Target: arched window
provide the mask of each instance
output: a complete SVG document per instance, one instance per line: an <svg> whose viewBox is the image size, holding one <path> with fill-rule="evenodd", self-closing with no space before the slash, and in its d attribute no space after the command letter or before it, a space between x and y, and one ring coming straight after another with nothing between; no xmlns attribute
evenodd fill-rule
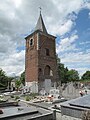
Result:
<svg viewBox="0 0 90 120"><path fill-rule="evenodd" d="M44 73L44 75L50 75L50 66L47 65L45 68Z"/></svg>
<svg viewBox="0 0 90 120"><path fill-rule="evenodd" d="M47 65L46 66L44 70L44 75L53 76L53 72L50 67L51 66Z"/></svg>

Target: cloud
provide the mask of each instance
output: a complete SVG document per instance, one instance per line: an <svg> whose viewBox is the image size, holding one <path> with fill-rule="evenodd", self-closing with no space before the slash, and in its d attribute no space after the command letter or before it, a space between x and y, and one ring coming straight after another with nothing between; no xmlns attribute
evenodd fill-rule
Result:
<svg viewBox="0 0 90 120"><path fill-rule="evenodd" d="M85 45L90 44L90 41L86 41L78 43L81 45Z"/></svg>
<svg viewBox="0 0 90 120"><path fill-rule="evenodd" d="M78 38L78 35L71 35L68 39L68 37L61 39L60 43L57 45L57 53L60 54L62 52L68 51L73 50L71 51L75 50L74 51L76 50L75 46L75 42Z"/></svg>
<svg viewBox="0 0 90 120"><path fill-rule="evenodd" d="M70 0L67 2L66 0L60 1L62 0L56 0L58 1L53 0L53 1L57 6L58 9L61 13L62 15L64 12L65 16L69 13L74 12L72 11L78 12L79 12L79 11L81 8L83 4L83 0L72 0L74 1Z"/></svg>
<svg viewBox="0 0 90 120"><path fill-rule="evenodd" d="M72 52L66 53L60 56L61 60L61 62L65 64L65 66L66 66L70 69L74 69L78 71L81 76L84 72L85 74L85 71L90 69L90 49L88 52L88 50L85 52Z"/></svg>
<svg viewBox="0 0 90 120"><path fill-rule="evenodd" d="M90 17L90 11L88 15L89 15L89 19Z"/></svg>
<svg viewBox="0 0 90 120"><path fill-rule="evenodd" d="M12 0L12 1L16 7L17 9L21 4L21 0Z"/></svg>
<svg viewBox="0 0 90 120"><path fill-rule="evenodd" d="M57 34L62 36L63 35L68 32L70 32L71 28L73 27L74 23L73 21L69 19L69 20L63 22L65 23L60 24L58 23L53 26L51 24L49 27L49 31L52 31L52 34L56 35Z"/></svg>
<svg viewBox="0 0 90 120"><path fill-rule="evenodd" d="M82 68L78 67L76 68L75 68L79 73L80 78L85 72L86 71L88 71L88 68L86 67L80 67Z"/></svg>
<svg viewBox="0 0 90 120"><path fill-rule="evenodd" d="M90 1L88 0L84 3L84 7L88 8L89 10L90 8Z"/></svg>
<svg viewBox="0 0 90 120"><path fill-rule="evenodd" d="M73 52L71 52L64 54L62 57L62 62L67 63L77 63L82 62L84 64L85 62L85 64L89 63L90 65L90 52L88 53L87 51L86 53L82 52L75 52L77 53ZM72 58L72 59L71 60L71 58Z"/></svg>
<svg viewBox="0 0 90 120"><path fill-rule="evenodd" d="M0 65L3 70L6 71L7 74L10 75L14 73L16 74L14 75L20 75L21 72L24 71L25 65L25 50L20 51L22 52L16 53L16 51L13 51L13 54L11 54L5 57L6 56L2 56L2 58L0 58L1 62Z"/></svg>

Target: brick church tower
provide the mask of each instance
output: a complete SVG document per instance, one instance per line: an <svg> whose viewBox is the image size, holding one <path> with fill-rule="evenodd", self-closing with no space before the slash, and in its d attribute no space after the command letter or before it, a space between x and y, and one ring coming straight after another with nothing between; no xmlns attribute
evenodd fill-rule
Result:
<svg viewBox="0 0 90 120"><path fill-rule="evenodd" d="M25 80L26 86L30 86L32 92L41 92L39 91L44 90L48 93L51 87L54 87L57 81L57 69L56 54L55 39L56 37L49 34L48 33L44 24L42 16L40 11L40 15L35 28L34 32L29 35L25 38L26 40L26 48L25 65Z"/></svg>

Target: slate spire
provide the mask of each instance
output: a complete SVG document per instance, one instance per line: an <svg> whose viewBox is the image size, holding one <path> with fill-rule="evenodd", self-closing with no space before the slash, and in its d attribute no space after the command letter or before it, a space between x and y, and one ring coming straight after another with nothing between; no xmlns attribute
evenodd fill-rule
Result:
<svg viewBox="0 0 90 120"><path fill-rule="evenodd" d="M47 31L43 21L42 15L40 10L40 15L35 28L35 31L38 30L42 31L43 33L47 34Z"/></svg>

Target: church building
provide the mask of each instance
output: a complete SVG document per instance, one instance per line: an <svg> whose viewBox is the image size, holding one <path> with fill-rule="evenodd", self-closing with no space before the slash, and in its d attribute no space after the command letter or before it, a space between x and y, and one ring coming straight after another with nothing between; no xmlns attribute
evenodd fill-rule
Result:
<svg viewBox="0 0 90 120"><path fill-rule="evenodd" d="M48 34L47 30L44 23L41 12L40 10L40 15L35 28L33 32L25 38L26 40L26 46L25 63L25 82L26 86L29 86L32 92L38 93L42 90L45 90L47 94L48 93L50 89L56 85L57 81L57 68L56 51L56 46L55 41L56 37L52 35Z"/></svg>

